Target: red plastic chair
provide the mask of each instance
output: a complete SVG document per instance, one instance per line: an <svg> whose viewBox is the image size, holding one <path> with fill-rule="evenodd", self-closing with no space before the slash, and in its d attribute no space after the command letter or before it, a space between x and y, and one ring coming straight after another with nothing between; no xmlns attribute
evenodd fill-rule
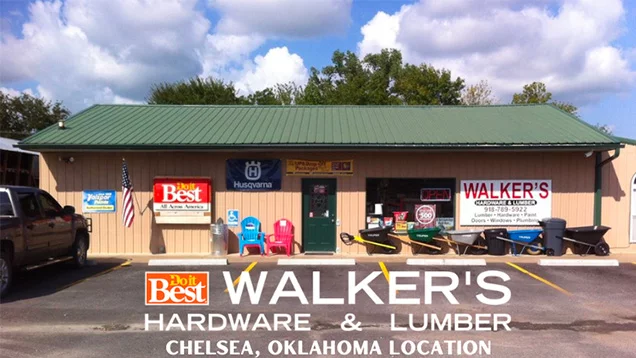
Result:
<svg viewBox="0 0 636 358"><path fill-rule="evenodd" d="M266 250L269 256L270 251L273 252L274 247L283 247L288 257L290 256L292 249L293 240L294 232L293 233L294 227L291 221L287 219L281 219L276 221L274 225L274 234L267 235L266 244L267 248Z"/></svg>

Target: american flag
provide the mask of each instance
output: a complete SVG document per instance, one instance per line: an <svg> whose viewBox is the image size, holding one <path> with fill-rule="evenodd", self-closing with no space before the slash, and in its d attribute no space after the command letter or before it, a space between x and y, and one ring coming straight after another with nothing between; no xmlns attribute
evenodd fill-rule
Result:
<svg viewBox="0 0 636 358"><path fill-rule="evenodd" d="M123 203L123 224L127 227L131 227L134 219L134 213L133 190L133 186L130 180L128 169L127 165L124 159L122 167L122 181Z"/></svg>

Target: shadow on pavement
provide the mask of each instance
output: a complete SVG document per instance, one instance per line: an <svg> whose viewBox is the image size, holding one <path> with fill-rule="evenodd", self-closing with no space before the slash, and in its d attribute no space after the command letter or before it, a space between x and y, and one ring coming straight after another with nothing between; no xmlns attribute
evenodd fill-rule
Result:
<svg viewBox="0 0 636 358"><path fill-rule="evenodd" d="M69 263L60 263L47 266L29 271L24 271L16 272L13 280L13 284L8 296L2 299L1 303L6 303L50 295L64 290L93 277L105 274L116 268L126 261L122 259L108 259L106 260L90 260L85 267L78 269Z"/></svg>

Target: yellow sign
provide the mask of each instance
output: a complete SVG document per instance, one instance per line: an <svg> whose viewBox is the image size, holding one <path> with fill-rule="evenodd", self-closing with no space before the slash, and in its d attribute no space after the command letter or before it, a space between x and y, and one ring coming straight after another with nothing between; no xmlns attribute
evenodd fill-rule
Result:
<svg viewBox="0 0 636 358"><path fill-rule="evenodd" d="M323 161L297 160L288 159L286 163L286 174L289 175L353 175L353 160Z"/></svg>

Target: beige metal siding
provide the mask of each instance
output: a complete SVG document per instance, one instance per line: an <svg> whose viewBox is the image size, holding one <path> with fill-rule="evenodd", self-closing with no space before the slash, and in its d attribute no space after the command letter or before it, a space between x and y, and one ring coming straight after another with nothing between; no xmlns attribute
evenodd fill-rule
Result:
<svg viewBox="0 0 636 358"><path fill-rule="evenodd" d="M397 178L455 178L457 193L461 180L480 179L551 179L553 188L553 216L565 218L571 226L592 224L593 214L594 158L584 158L582 153L556 152L552 153L532 152L506 153L499 152L409 153L400 152L336 153L211 153L160 152L138 153L44 153L41 157L41 186L65 204L73 205L81 212L82 189L117 189L118 211L113 214L88 214L93 220L92 253L155 253L164 245L167 253L209 253L209 227L205 225L159 225L154 222L152 211L152 179L157 176L207 176L213 180L214 219L221 217L225 220L227 209L238 209L242 218L252 214L260 219L266 232L271 234L273 222L284 217L294 222L296 237L295 253L300 252L302 226L301 199L301 176L283 176L282 191L254 193L227 191L225 187L225 160L229 158L275 158L284 159L354 159L354 175L350 177L337 177L337 216L342 223L336 230L354 233L365 226L366 178L392 177ZM133 228L124 228L121 222L121 158L126 157L135 192L136 216ZM608 202L604 207L604 218L610 210L615 210L617 217L624 216L625 228L620 228L619 219L608 236L611 244L626 242L627 236L614 236L616 232L627 231L628 213L620 214ZM366 250L360 245L344 246L335 236L342 254L362 254ZM230 251L237 252L236 237L232 228ZM58 160L58 156L72 156L76 162L69 164ZM456 222L459 222L459 197L456 193ZM628 207L627 198L621 198L621 205ZM401 253L410 255L410 250L406 246ZM626 184L621 184L621 189L627 193ZM628 182L633 173L624 178ZM611 198L605 197L604 204Z"/></svg>
<svg viewBox="0 0 636 358"><path fill-rule="evenodd" d="M636 244L629 244L630 229L629 224L630 216L631 184L630 182L636 173L636 146L632 145L626 145L621 151L620 156L603 168L603 181L602 192L603 196L602 205L602 224L612 228L605 237L613 252L636 252ZM609 155L604 156L606 159Z"/></svg>

